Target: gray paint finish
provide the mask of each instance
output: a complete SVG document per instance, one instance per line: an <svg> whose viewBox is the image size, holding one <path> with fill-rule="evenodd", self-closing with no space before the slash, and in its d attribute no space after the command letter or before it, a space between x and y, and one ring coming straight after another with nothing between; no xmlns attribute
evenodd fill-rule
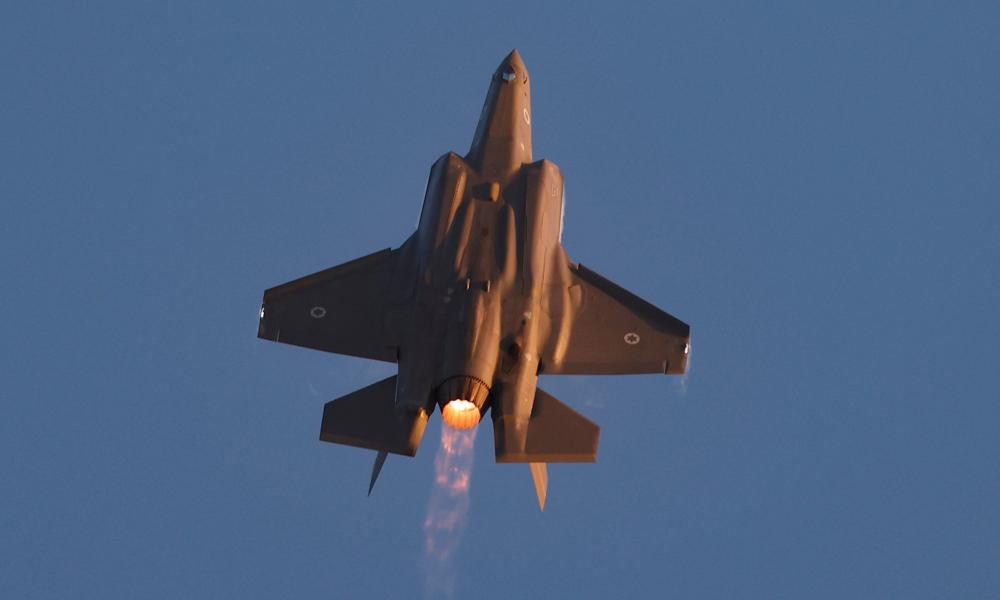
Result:
<svg viewBox="0 0 1000 600"><path fill-rule="evenodd" d="M416 454L430 413L456 399L470 401L481 416L491 411L497 462L593 462L597 456L599 427L537 387L538 374L582 374L685 373L690 345L689 326L590 270L571 261L561 243L564 190L562 171L550 160L532 161L530 78L516 49L505 58L494 74L470 150L464 158L449 152L433 165L417 231L397 250L388 249L265 291L258 334L261 338L332 352L398 363L398 375L326 404L321 440L411 456ZM536 483L546 480L535 467Z"/></svg>

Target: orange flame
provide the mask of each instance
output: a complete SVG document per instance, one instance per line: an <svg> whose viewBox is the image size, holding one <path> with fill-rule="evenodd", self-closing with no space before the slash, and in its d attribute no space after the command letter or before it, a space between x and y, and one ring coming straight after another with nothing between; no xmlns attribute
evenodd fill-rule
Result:
<svg viewBox="0 0 1000 600"><path fill-rule="evenodd" d="M428 597L450 597L454 591L456 570L452 564L452 558L460 542L469 505L469 489L474 456L472 452L477 429L457 429L442 427L441 442L435 461L435 483L428 505L427 514L423 525L426 547L425 559L426 573L426 589ZM475 412L478 422L478 408Z"/></svg>
<svg viewBox="0 0 1000 600"><path fill-rule="evenodd" d="M448 402L442 410L442 416L444 421L448 426L461 430L473 428L480 422L480 415L479 410L473 402L461 399L455 399Z"/></svg>

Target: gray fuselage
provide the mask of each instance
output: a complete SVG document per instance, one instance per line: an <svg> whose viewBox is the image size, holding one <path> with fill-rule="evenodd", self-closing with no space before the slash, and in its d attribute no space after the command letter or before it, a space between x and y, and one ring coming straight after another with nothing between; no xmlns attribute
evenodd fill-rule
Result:
<svg viewBox="0 0 1000 600"><path fill-rule="evenodd" d="M407 290L399 305L399 376L396 399L398 409L432 410L435 400L441 407L455 398L474 402L482 414L491 406L498 439L508 453L523 445L537 385L541 346L548 343L556 352L568 343L571 293L568 259L560 241L563 210L563 178L558 166L546 160L531 163L530 88L525 67L515 52L495 72L470 152L464 158L449 152L432 166L417 232L400 248L402 262L410 267L396 272L410 280L397 288Z"/></svg>

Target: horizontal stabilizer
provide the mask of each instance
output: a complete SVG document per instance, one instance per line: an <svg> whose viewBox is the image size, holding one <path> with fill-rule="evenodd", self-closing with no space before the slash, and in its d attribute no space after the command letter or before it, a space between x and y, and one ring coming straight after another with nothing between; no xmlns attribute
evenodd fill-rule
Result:
<svg viewBox="0 0 1000 600"><path fill-rule="evenodd" d="M426 412L397 411L395 405L396 375L325 404L320 437L322 441L348 445L410 456L415 455L423 435L428 419Z"/></svg>
<svg viewBox="0 0 1000 600"><path fill-rule="evenodd" d="M524 463L595 462L599 441L600 427L538 387L530 418L526 430L508 424L502 416L494 421L496 462Z"/></svg>

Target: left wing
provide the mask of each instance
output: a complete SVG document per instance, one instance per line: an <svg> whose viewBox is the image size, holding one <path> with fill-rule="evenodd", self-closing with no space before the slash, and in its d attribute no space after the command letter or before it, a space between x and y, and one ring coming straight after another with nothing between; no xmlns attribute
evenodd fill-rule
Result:
<svg viewBox="0 0 1000 600"><path fill-rule="evenodd" d="M392 294L392 280L399 253L388 248L375 253L267 290L264 295L258 334L260 338L336 353L391 362L396 362L397 357L395 343L387 336L385 318Z"/></svg>
<svg viewBox="0 0 1000 600"><path fill-rule="evenodd" d="M690 347L690 329L688 325L582 265L576 265L571 268L572 278L571 287L580 286L579 303L572 321L568 343L563 352L551 347L542 353L543 374L632 374L651 373L682 374L686 372Z"/></svg>

